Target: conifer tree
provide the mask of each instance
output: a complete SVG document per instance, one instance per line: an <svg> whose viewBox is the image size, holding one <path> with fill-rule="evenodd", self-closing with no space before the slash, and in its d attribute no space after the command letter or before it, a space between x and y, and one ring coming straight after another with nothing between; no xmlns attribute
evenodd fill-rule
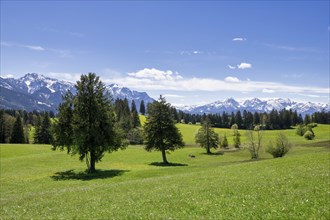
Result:
<svg viewBox="0 0 330 220"><path fill-rule="evenodd" d="M106 87L99 79L94 72L87 75L82 75L80 79L75 86L77 93L73 95L67 94L59 108L59 115L58 120L54 124L54 137L53 144L54 150L66 148L68 152L74 155L78 154L81 161L85 160L86 162L88 174L96 171L95 164L101 160L106 152L115 151L124 146L122 140L122 136L119 135L114 128L115 122L115 116L109 96L105 91ZM67 133L63 133L63 131L67 131Z"/></svg>
<svg viewBox="0 0 330 220"><path fill-rule="evenodd" d="M173 151L176 149L184 147L184 143L182 139L182 136L178 129L175 125L171 111L170 106L162 96L160 96L159 100L149 105L148 110L148 116L145 123L144 128L145 138L146 144L145 148L147 151L156 150L163 152L162 153L163 164L169 164L166 157L166 151L169 150Z"/></svg>
<svg viewBox="0 0 330 220"><path fill-rule="evenodd" d="M227 148L228 146L228 141L225 133L223 140L222 138L221 147L223 148Z"/></svg>
<svg viewBox="0 0 330 220"><path fill-rule="evenodd" d="M51 124L50 119L48 113L49 112L45 112L45 114L42 121L40 128L40 138L39 143L44 144L50 144L51 142L51 135L50 130Z"/></svg>
<svg viewBox="0 0 330 220"><path fill-rule="evenodd" d="M195 142L200 144L201 147L206 149L207 153L207 154L211 154L210 148L211 149L212 148L216 149L218 147L219 143L219 136L218 134L214 132L213 128L211 126L211 122L209 118L210 117L206 117L203 122L201 127L195 137Z"/></svg>
<svg viewBox="0 0 330 220"><path fill-rule="evenodd" d="M23 129L22 120L21 116L18 114L16 118L16 120L14 124L11 136L10 143L25 143L24 133Z"/></svg>
<svg viewBox="0 0 330 220"><path fill-rule="evenodd" d="M146 111L146 109L145 105L144 100L141 100L140 107L140 111L139 112L143 115L145 115Z"/></svg>
<svg viewBox="0 0 330 220"><path fill-rule="evenodd" d="M135 101L133 100L132 99L131 111L132 123L132 127L135 128L139 127L141 125L138 113L136 107Z"/></svg>
<svg viewBox="0 0 330 220"><path fill-rule="evenodd" d="M36 116L35 126L34 139L34 143L36 144L41 143L41 128L42 120L40 115Z"/></svg>

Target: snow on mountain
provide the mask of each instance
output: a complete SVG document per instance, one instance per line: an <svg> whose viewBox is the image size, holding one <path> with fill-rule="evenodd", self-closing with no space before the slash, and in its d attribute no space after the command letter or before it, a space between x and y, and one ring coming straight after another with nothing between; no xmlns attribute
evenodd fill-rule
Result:
<svg viewBox="0 0 330 220"><path fill-rule="evenodd" d="M227 112L227 113L246 110L252 112L269 112L275 109L275 110L290 109L299 113L303 114L311 114L315 112L324 110L329 112L330 108L329 104L311 103L312 102L304 103L300 103L287 99L279 98L275 99L261 100L257 98L249 99L239 102L232 98L230 98L223 101L217 101L209 104L198 106L190 107L186 106L183 108L178 106L178 109L188 113L199 114L218 113Z"/></svg>
<svg viewBox="0 0 330 220"><path fill-rule="evenodd" d="M1 92L0 97L2 101L0 104L0 108L13 108L31 110L51 110L55 111L62 100L62 96L68 91L75 93L75 88L73 83L48 77L35 73L29 73L18 79L10 78L4 78L0 77L0 84ZM130 104L134 99L138 110L142 99L146 104L154 101L147 93L134 91L124 87L120 87L115 84L111 84L106 87L114 100L118 98L121 99L127 98ZM24 94L25 99L17 98L23 96L21 95Z"/></svg>
<svg viewBox="0 0 330 220"><path fill-rule="evenodd" d="M75 94L75 88L73 83L68 82L51 78L35 73L29 73L19 79L9 78L4 78L0 77L0 87L1 91L0 96L0 108L11 108L31 110L51 110L55 111L62 100L62 96L69 90ZM177 107L176 108L185 112L197 114L210 113L235 112L239 110L241 111L245 110L253 112L269 112L274 109L279 110L284 109L290 109L302 114L312 114L313 112L325 110L328 111L330 110L329 104L322 104L309 102L307 103L300 103L287 99L280 98L264 100L261 100L257 98L249 99L238 102L233 98L229 98L222 101L217 101L206 105ZM121 99L127 98L130 105L133 99L134 100L138 110L142 99L146 104L155 101L145 92L140 92L131 90L125 87L121 87L116 84L109 84L106 87L114 100L118 98Z"/></svg>

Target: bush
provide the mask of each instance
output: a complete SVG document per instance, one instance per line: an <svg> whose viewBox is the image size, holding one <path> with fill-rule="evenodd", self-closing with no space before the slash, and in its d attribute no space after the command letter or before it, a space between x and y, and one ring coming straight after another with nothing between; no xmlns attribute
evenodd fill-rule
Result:
<svg viewBox="0 0 330 220"><path fill-rule="evenodd" d="M240 134L237 132L233 139L235 148L239 148L241 143L240 138Z"/></svg>
<svg viewBox="0 0 330 220"><path fill-rule="evenodd" d="M221 142L221 147L223 148L227 148L228 146L228 141L226 135L224 135L224 137L222 141Z"/></svg>
<svg viewBox="0 0 330 220"><path fill-rule="evenodd" d="M304 135L307 130L307 129L304 125L300 124L297 126L296 133L297 135L302 136Z"/></svg>
<svg viewBox="0 0 330 220"><path fill-rule="evenodd" d="M315 136L313 132L309 130L305 132L304 137L305 138L308 140L310 140L314 139Z"/></svg>
<svg viewBox="0 0 330 220"><path fill-rule="evenodd" d="M307 127L312 128L313 128L317 127L317 123L311 123L307 125Z"/></svg>
<svg viewBox="0 0 330 220"><path fill-rule="evenodd" d="M270 142L268 147L266 151L271 154L274 158L282 157L290 150L291 146L291 145L288 140L287 136L282 133L278 133L276 138L276 142L275 147L272 142Z"/></svg>

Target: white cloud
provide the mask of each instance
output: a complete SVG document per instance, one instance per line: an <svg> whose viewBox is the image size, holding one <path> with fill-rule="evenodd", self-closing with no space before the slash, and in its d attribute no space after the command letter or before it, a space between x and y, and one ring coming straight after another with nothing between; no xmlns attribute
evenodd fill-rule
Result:
<svg viewBox="0 0 330 220"><path fill-rule="evenodd" d="M6 74L6 75L0 77L5 78L14 78L14 75L10 74Z"/></svg>
<svg viewBox="0 0 330 220"><path fill-rule="evenodd" d="M175 98L183 98L185 97L181 95L171 94L165 94L162 96L166 97Z"/></svg>
<svg viewBox="0 0 330 220"><path fill-rule="evenodd" d="M244 63L239 63L241 64L237 65L238 69L245 69L252 68L252 64L247 63L243 62Z"/></svg>
<svg viewBox="0 0 330 220"><path fill-rule="evenodd" d="M46 49L40 46L30 45L24 45L22 46L31 50L38 51L43 51Z"/></svg>
<svg viewBox="0 0 330 220"><path fill-rule="evenodd" d="M229 82L240 82L240 81L237 77L233 77L229 76L225 78L224 81Z"/></svg>
<svg viewBox="0 0 330 220"><path fill-rule="evenodd" d="M248 39L244 38L238 37L237 38L233 38L232 41L246 41Z"/></svg>
<svg viewBox="0 0 330 220"><path fill-rule="evenodd" d="M202 51L195 50L193 51L180 51L179 54L182 55L196 55L201 54L204 52ZM169 52L168 50L167 52Z"/></svg>
<svg viewBox="0 0 330 220"><path fill-rule="evenodd" d="M130 76L138 78L150 79L159 80L169 80L182 79L182 76L181 76L177 73L170 70L164 71L153 68L149 69L150 68L145 68L145 69L137 71L138 72L128 73L129 77Z"/></svg>
<svg viewBox="0 0 330 220"><path fill-rule="evenodd" d="M56 72L49 72L47 75L51 77L55 77L54 78L63 80L68 81L74 83L79 80L80 80L80 78L82 74L80 73L72 73Z"/></svg>
<svg viewBox="0 0 330 220"><path fill-rule="evenodd" d="M193 51L193 54L201 54L203 52L199 51Z"/></svg>
<svg viewBox="0 0 330 220"><path fill-rule="evenodd" d="M262 91L264 93L274 93L275 91L271 89L264 88Z"/></svg>
<svg viewBox="0 0 330 220"><path fill-rule="evenodd" d="M236 69L236 67L234 66L228 65L228 68L231 69Z"/></svg>
<svg viewBox="0 0 330 220"><path fill-rule="evenodd" d="M191 78L184 78L177 73L169 70L165 71L159 70L153 68L149 69L147 68L134 73L130 73L125 76L111 79L111 81L123 86L133 89L147 91L189 91L196 92L200 91L211 92L239 92L243 93L258 92L262 91L264 93L289 93L294 94L301 93L315 95L323 94L325 95L329 94L329 88L305 86L296 86L275 82L255 81L247 79L248 80L241 80L235 77L229 76L222 80L207 78L199 78L195 77ZM103 78L102 81L106 82Z"/></svg>

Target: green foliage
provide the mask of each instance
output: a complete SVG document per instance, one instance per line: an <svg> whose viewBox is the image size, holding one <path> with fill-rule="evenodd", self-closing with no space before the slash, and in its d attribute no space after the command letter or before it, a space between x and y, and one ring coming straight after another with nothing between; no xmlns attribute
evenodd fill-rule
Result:
<svg viewBox="0 0 330 220"><path fill-rule="evenodd" d="M312 128L313 128L317 127L317 123L311 123L307 125L307 127Z"/></svg>
<svg viewBox="0 0 330 220"><path fill-rule="evenodd" d="M314 134L311 130L307 130L304 135L304 138L308 140L310 140L314 139L315 135Z"/></svg>
<svg viewBox="0 0 330 220"><path fill-rule="evenodd" d="M67 148L68 153L74 154L78 154L81 161L85 160L89 173L95 172L95 163L100 162L105 153L115 151L122 147L123 147L122 136L118 134L114 128L115 126L115 117L112 105L109 99L109 94L105 94L105 86L94 73L90 73L87 75L82 75L80 79L75 86L77 92L75 96L69 93L65 96L63 102L59 108L59 114L58 121L55 121L54 130L54 139L53 143L54 150Z"/></svg>
<svg viewBox="0 0 330 220"><path fill-rule="evenodd" d="M24 137L24 132L22 123L22 119L18 113L16 120L14 124L13 129L11 134L10 143L26 143L26 141Z"/></svg>
<svg viewBox="0 0 330 220"><path fill-rule="evenodd" d="M135 102L133 99L132 103L131 112L132 127L134 128L138 128L137 127L141 126L140 119L139 121L139 116L137 111Z"/></svg>
<svg viewBox="0 0 330 220"><path fill-rule="evenodd" d="M306 126L302 125L304 124L299 124L296 129L296 134L300 136L303 136L307 130Z"/></svg>
<svg viewBox="0 0 330 220"><path fill-rule="evenodd" d="M149 105L148 110L148 114L144 128L145 139L146 143L145 148L148 151L155 150L162 151L163 164L168 164L165 151L169 150L173 151L176 149L184 147L184 143L182 139L182 136L178 129L175 125L170 108L170 104L166 102L165 98L160 96L159 100Z"/></svg>
<svg viewBox="0 0 330 220"><path fill-rule="evenodd" d="M50 144L51 142L51 135L50 131L51 125L50 119L48 115L48 111L47 113L46 111L42 121L40 133L40 142L38 143L45 144Z"/></svg>
<svg viewBox="0 0 330 220"><path fill-rule="evenodd" d="M145 105L144 100L141 100L139 112L143 115L145 115L146 111L146 109Z"/></svg>
<svg viewBox="0 0 330 220"><path fill-rule="evenodd" d="M227 134L225 134L221 142L221 147L223 148L227 148L228 146L228 141L226 135Z"/></svg>
<svg viewBox="0 0 330 220"><path fill-rule="evenodd" d="M240 148L241 142L240 138L240 134L237 130L237 133L234 135L233 140L235 148Z"/></svg>
<svg viewBox="0 0 330 220"><path fill-rule="evenodd" d="M219 143L219 136L218 134L213 131L215 130L211 127L211 123L209 118L207 117L203 120L202 127L200 128L195 136L195 141L198 145L199 143L201 147L206 149L207 150L207 154L211 154L210 148L211 149L212 148L216 149L218 147Z"/></svg>
<svg viewBox="0 0 330 220"><path fill-rule="evenodd" d="M275 146L274 146L272 142L270 142L268 147L266 151L271 154L274 158L281 157L283 157L289 151L291 147L291 143L289 141L287 137L284 133L280 132L281 133L278 133L276 137Z"/></svg>
<svg viewBox="0 0 330 220"><path fill-rule="evenodd" d="M127 135L127 138L129 142L129 144L135 145L139 144L143 144L144 139L143 138L143 133L141 128L134 128L130 130Z"/></svg>

